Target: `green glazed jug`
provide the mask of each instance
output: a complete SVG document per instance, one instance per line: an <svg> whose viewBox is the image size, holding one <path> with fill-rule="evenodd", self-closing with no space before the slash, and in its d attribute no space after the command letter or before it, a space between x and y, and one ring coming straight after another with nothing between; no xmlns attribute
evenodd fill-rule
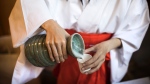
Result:
<svg viewBox="0 0 150 84"><path fill-rule="evenodd" d="M24 48L25 52L25 55L28 61L35 66L42 67L52 66L56 64L56 62L51 61L50 57L49 56L47 48L45 44L46 35L44 34L42 35L36 35L28 39L25 43L25 48L24 46L25 50ZM82 58L83 53L85 48L83 39L82 38L80 34L76 33L74 33L74 34L70 36L67 40L67 46L66 46L68 54L69 54L74 57L77 58Z"/></svg>

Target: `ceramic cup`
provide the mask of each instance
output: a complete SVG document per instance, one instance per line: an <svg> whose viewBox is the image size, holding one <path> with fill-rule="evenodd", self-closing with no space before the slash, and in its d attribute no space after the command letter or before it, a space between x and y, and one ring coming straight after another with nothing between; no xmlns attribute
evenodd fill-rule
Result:
<svg viewBox="0 0 150 84"><path fill-rule="evenodd" d="M82 71L83 65L82 64L87 61L91 58L93 57L89 54L83 54L82 59L78 58L77 61L78 61L79 69L81 73L84 73L90 70L91 70L91 68L83 71L83 69Z"/></svg>

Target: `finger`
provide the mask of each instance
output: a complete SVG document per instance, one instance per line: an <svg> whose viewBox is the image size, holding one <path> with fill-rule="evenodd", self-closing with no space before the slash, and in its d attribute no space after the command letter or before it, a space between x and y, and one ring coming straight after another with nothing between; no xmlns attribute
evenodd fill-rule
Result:
<svg viewBox="0 0 150 84"><path fill-rule="evenodd" d="M95 47L93 47L95 46L91 47L85 50L84 53L88 53L92 51L95 51Z"/></svg>
<svg viewBox="0 0 150 84"><path fill-rule="evenodd" d="M55 43L51 43L50 45L52 50L53 55L57 63L60 63L59 56L58 58L58 53L55 45L53 44Z"/></svg>
<svg viewBox="0 0 150 84"><path fill-rule="evenodd" d="M53 56L49 42L46 42L46 47L47 47L50 58L52 61L56 61L55 60Z"/></svg>
<svg viewBox="0 0 150 84"><path fill-rule="evenodd" d="M91 68L92 69L84 73L87 74L91 74L97 71L98 69L99 71L99 69L103 63L104 63L105 59L101 62L100 62L98 66Z"/></svg>
<svg viewBox="0 0 150 84"><path fill-rule="evenodd" d="M67 59L67 53L66 46L66 42L63 42L62 46L62 50L64 58Z"/></svg>
<svg viewBox="0 0 150 84"><path fill-rule="evenodd" d="M91 68L98 66L100 62L101 62L105 59L100 59L100 56L96 61L91 64L86 66L82 68L83 71L88 69Z"/></svg>
<svg viewBox="0 0 150 84"><path fill-rule="evenodd" d="M97 52L96 52L92 58L87 61L83 63L83 67L87 66L93 63L97 60L98 60L99 56L100 58L101 53Z"/></svg>
<svg viewBox="0 0 150 84"><path fill-rule="evenodd" d="M58 55L60 62L64 62L63 53L62 55L62 50L61 46L63 46L59 43L57 43L55 44L57 49Z"/></svg>

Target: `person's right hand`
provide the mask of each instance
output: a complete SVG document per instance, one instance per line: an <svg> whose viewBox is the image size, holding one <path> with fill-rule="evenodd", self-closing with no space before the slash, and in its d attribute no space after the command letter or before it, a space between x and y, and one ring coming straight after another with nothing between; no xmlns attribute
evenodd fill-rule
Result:
<svg viewBox="0 0 150 84"><path fill-rule="evenodd" d="M66 40L70 35L62 28L61 28L59 24L53 20L49 20L47 21L44 23L43 23L41 27L46 30L46 44L49 54L50 58L52 61L56 61L58 63L66 61L64 60L67 59L67 55L66 44Z"/></svg>

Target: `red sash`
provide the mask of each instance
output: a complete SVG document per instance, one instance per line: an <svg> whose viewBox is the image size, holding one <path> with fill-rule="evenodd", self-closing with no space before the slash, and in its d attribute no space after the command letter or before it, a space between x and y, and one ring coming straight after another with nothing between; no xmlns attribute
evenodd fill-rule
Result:
<svg viewBox="0 0 150 84"><path fill-rule="evenodd" d="M91 74L87 75L80 73L78 65L76 58L72 57L73 56L68 56L68 59L63 63L58 64L55 68L53 72L54 74L57 78L57 84L109 84L110 82L110 70L108 66L108 64L110 60L110 56L109 52L106 56L105 62L102 65L99 70ZM91 47L91 46L106 40L110 39L112 36L112 34L105 34L107 33L101 34L89 34L77 32L73 30L66 30L71 36L74 33L79 33L82 37L85 43L85 48L87 48Z"/></svg>

